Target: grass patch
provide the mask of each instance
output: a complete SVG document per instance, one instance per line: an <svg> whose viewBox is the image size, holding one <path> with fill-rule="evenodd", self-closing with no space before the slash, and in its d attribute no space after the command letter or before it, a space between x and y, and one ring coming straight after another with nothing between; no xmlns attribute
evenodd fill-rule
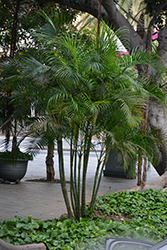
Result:
<svg viewBox="0 0 167 250"><path fill-rule="evenodd" d="M47 221L41 221L37 219L32 219L30 216L24 220L22 217L17 216L11 220L6 220L0 223L0 238L9 243L17 245L35 243L44 242L50 250L57 249L65 250L66 249L104 249L105 237L121 237L130 238L154 242L154 243L164 239L167 237L167 192L162 193L158 190L156 191L150 190L145 192L132 192L128 191L121 193L117 193L113 192L98 198L97 201L95 211L96 217L87 210L87 218L82 218L80 222L75 221L75 219L71 220L64 218ZM119 217L119 221L115 219L117 215Z"/></svg>

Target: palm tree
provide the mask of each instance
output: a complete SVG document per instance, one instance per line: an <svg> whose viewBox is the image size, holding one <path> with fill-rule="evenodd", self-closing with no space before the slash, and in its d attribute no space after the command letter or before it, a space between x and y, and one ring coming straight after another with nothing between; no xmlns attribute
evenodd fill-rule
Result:
<svg viewBox="0 0 167 250"><path fill-rule="evenodd" d="M108 157L111 148L117 148L121 154L126 168L131 158L136 160L139 149L144 154L146 154L149 160L153 160L154 152L149 149L148 144L150 141L155 144L155 151L161 141L157 141L154 134L150 134L150 140L147 135L139 137L139 133L140 129L139 125L142 120L142 108L151 96L162 102L164 98L163 92L152 83L138 76L135 66L141 64L148 64L156 68L160 75L163 70L156 56L140 51L135 51L131 54L120 58L117 47L115 36L104 23L98 35L98 39L94 36L90 36L85 34L77 35L69 30L61 36L47 33L43 37L42 49L44 49L44 54L39 53L40 57L37 61L32 57L23 59L20 69L20 78L26 79L27 75L27 69L25 64L28 60L28 65L33 62L33 66L28 76L30 87L26 90L30 90L33 85L36 89L43 86L43 97L48 101L47 108L47 112L43 112L44 122L41 126L36 122L37 127L33 123L33 133L37 131L38 135L42 135L41 130L45 131L43 139L47 140L51 134L52 143L55 139L57 143L59 162L59 168L62 190L69 217L74 214L77 220L86 216L86 180L91 147L96 151L96 145L100 145L100 153L96 152L97 158L97 166L92 190L92 197L90 206L93 210L104 167ZM69 167L71 172L70 181L70 197L69 199L66 185L63 148L63 139L67 140L70 146L70 160ZM24 84L23 80L19 86L20 89L19 94L25 97ZM37 97L38 103L41 98L40 94L41 88ZM51 24L54 30L54 23ZM92 138L96 138L95 143ZM46 111L46 105L43 109Z"/></svg>
<svg viewBox="0 0 167 250"><path fill-rule="evenodd" d="M91 37L72 35L68 33L65 37L58 39L52 40L53 52L47 59L48 65L50 65L59 84L58 88L55 88L55 92L49 101L48 106L48 113L53 117L56 124L64 124L66 130L58 131L57 142L58 146L59 162L62 184L63 193L67 204L70 204L65 184L63 155L62 138L68 138L70 146L70 155L71 183L70 194L72 209L67 208L71 215L71 210L79 221L80 216L85 217L85 209L86 179L90 150L95 144L91 142L94 136L98 139L98 143L102 148L97 160L97 166L92 196L91 207L93 210L104 166L108 157L111 147L117 147L122 154L124 161L126 167L128 163L128 156L136 158L139 146L143 151L149 154L149 150L138 142L135 142L134 137L126 136L127 131L133 130L135 134L139 132L139 125L142 119L142 108L150 95L157 98L155 90L159 92L159 96L163 101L163 93L155 87L150 86L146 90L147 83L146 79L139 79L137 72L134 68L136 64L150 64L161 71L161 68L154 56L145 52L137 51L122 58L118 56L115 38L105 25L104 25L100 33L99 42L92 42ZM150 159L154 156L150 153ZM56 51L59 46L59 52Z"/></svg>

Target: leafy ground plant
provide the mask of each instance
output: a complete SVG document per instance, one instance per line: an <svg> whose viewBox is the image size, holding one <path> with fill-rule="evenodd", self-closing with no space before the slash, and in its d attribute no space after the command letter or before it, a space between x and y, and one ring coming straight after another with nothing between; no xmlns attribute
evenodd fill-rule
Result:
<svg viewBox="0 0 167 250"><path fill-rule="evenodd" d="M66 218L56 219L48 221L43 221L36 219L34 219L30 216L25 219L17 216L11 220L6 220L0 223L0 238L11 244L19 245L24 244L44 242L50 250L56 249L60 250L71 249L104 249L105 237L120 237L138 239L148 241L157 242L167 237L167 206L166 202L167 196L167 192L161 193L161 191L156 191L150 190L145 192L132 192L128 191L120 193L110 193L97 199L95 214L93 217L87 209L87 217L82 219L78 222L74 218L71 220Z"/></svg>

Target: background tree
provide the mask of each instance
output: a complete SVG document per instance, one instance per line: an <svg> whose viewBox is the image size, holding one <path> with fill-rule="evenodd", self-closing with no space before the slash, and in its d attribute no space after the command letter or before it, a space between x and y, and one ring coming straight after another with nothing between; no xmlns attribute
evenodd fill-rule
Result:
<svg viewBox="0 0 167 250"><path fill-rule="evenodd" d="M30 123L30 111L31 107L35 108L38 115L42 115L44 112L45 101L43 104L43 108L40 107L43 93L39 94L39 90L34 86L29 85L35 81L38 82L46 81L46 77L40 78L40 65L38 65L39 71L34 72L32 68L36 61L29 63L29 69L25 67L28 72L33 72L33 74L30 78L26 77L26 83L30 90L28 92L25 83L23 92L27 91L26 100L20 99L20 105L16 100L16 94L18 98L19 84L24 85L19 82L23 79L18 80L12 76L16 75L16 71L19 76L19 65L14 61L9 62L9 57L24 57L24 54L29 54L34 53L39 60L39 51L37 52L39 44L39 38L35 40L32 35L35 31L35 28L44 26L46 22L44 15L38 12L43 8L51 16L53 21L57 24L56 30L51 29L51 24L47 24L44 29L51 32L54 37L55 32L59 33L63 31L65 21L72 21L75 15L76 11L69 8L67 10L63 6L62 8L57 4L49 4L39 3L36 1L12 0L7 2L3 1L0 2L0 10L2 14L0 22L1 38L1 42L0 46L2 51L1 56L1 71L4 69L1 80L1 127L6 136L6 148L8 147L8 143L11 135L13 136L13 147L12 151L15 151L16 147L20 142L17 142L18 119L21 127L27 125L19 119L28 119ZM49 140L50 136L45 134L45 143L48 141L48 154L46 158L47 171L47 181L54 181L54 166L53 157L54 141ZM38 72L39 77L36 76ZM15 99L15 101L10 101ZM40 40L41 44L42 40ZM46 140L47 136L48 140Z"/></svg>

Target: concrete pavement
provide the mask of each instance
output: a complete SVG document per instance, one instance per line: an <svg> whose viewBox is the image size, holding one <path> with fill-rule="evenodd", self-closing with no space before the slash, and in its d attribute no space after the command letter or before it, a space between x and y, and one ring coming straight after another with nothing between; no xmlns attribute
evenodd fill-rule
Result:
<svg viewBox="0 0 167 250"><path fill-rule="evenodd" d="M33 161L29 162L28 169L26 174L19 184L0 184L0 218L3 220L7 220L11 219L16 215L26 218L30 215L34 218L37 218L43 220L51 219L59 217L66 212L65 204L62 195L60 183L36 182L31 180L38 179L46 177L46 169L45 164L46 150L43 150ZM108 192L115 191L132 188L136 185L136 180L121 178L109 177L103 176L102 178L100 187L98 195L103 195ZM96 162L96 156L92 151L90 158L88 170L87 187L87 200L89 203L93 182L93 178L95 170ZM69 153L68 150L65 154L65 158L66 174L67 180L69 180ZM148 171L148 175L147 179L152 179L158 176L155 170L152 168ZM59 179L57 159L57 153L55 150L54 162L55 160L55 178ZM68 190L70 189L69 184L67 184Z"/></svg>

